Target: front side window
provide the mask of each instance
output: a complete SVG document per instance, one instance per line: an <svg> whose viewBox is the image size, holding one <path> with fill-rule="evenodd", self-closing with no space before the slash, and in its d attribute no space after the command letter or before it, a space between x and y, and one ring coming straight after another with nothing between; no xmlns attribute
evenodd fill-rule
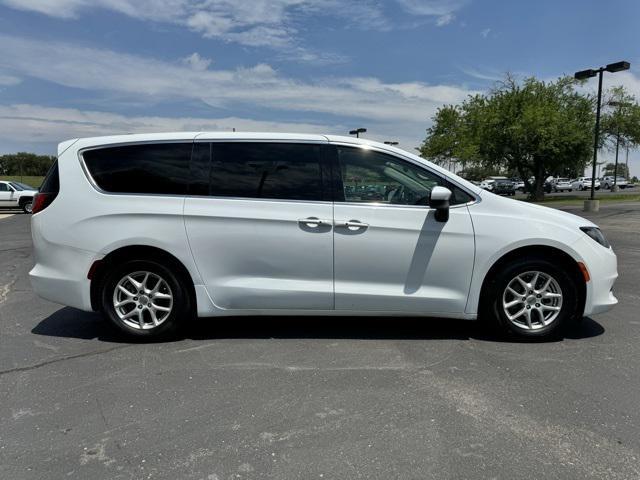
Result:
<svg viewBox="0 0 640 480"><path fill-rule="evenodd" d="M9 189L8 185L4 183L0 183L0 191L4 192L9 191Z"/></svg>
<svg viewBox="0 0 640 480"><path fill-rule="evenodd" d="M369 203L378 203L400 205L428 205L432 188L436 186L443 186L452 190L451 204L465 203L472 200L472 197L460 189L453 186L443 178L429 171L390 155L362 148L344 147L338 147L338 156L342 179L344 194L344 201L348 202Z"/></svg>
<svg viewBox="0 0 640 480"><path fill-rule="evenodd" d="M320 150L320 145L307 144L267 143L237 142L235 143L212 143L210 175L210 196L253 198L299 200L324 200Z"/></svg>
<svg viewBox="0 0 640 480"><path fill-rule="evenodd" d="M173 194L186 194L187 190L189 171L189 163L193 143L160 143L158 144L145 144L109 147L90 150L83 153L83 157L90 174L98 186L104 191L116 193Z"/></svg>

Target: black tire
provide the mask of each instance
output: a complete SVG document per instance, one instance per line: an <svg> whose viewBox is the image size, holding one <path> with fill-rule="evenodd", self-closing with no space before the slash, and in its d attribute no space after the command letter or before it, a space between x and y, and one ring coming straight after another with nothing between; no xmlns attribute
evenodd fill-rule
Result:
<svg viewBox="0 0 640 480"><path fill-rule="evenodd" d="M28 198L22 201L21 200L20 207L22 208L23 212L27 214L31 214L32 212L33 202L33 198Z"/></svg>
<svg viewBox="0 0 640 480"><path fill-rule="evenodd" d="M100 287L100 308L105 317L117 328L132 338L143 339L166 339L174 337L179 329L183 325L194 316L194 309L189 291L186 286L191 280L178 273L177 269L172 267L169 263L150 260L128 260L111 268L104 277ZM119 282L126 276L135 272L150 272L164 280L169 287L173 302L169 314L157 326L144 329L134 328L121 319L117 313L114 304L114 293ZM145 306L140 309L145 311ZM149 304L154 302L150 299Z"/></svg>
<svg viewBox="0 0 640 480"><path fill-rule="evenodd" d="M495 324L501 332L525 338L554 338L560 336L577 317L579 310L579 295L575 280L563 266L540 257L532 256L527 256L515 260L503 267L493 278L487 289L487 302L485 306L487 316L493 319ZM516 276L536 271L550 276L556 281L560 288L562 296L562 303L559 312L553 321L544 326L530 330L516 325L508 318L503 305L503 295L507 287Z"/></svg>

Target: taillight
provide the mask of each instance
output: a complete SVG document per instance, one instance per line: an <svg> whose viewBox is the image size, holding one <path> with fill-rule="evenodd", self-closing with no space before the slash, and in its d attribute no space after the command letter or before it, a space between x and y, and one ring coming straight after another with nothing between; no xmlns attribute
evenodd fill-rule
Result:
<svg viewBox="0 0 640 480"><path fill-rule="evenodd" d="M43 210L51 204L55 198L57 194L49 193L39 193L35 195L32 207L32 214L37 213Z"/></svg>

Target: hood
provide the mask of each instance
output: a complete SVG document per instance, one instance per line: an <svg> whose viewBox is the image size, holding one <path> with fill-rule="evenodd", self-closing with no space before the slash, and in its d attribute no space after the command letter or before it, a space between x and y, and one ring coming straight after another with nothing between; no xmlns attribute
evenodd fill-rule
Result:
<svg viewBox="0 0 640 480"><path fill-rule="evenodd" d="M561 228L569 228L574 230L580 227L589 226L598 226L594 223L582 217L563 211L553 208L500 196L487 191L483 191L480 195L483 202L489 202L497 209L504 209L505 213L510 213L514 216L520 216L525 220L532 220L550 224L555 224Z"/></svg>

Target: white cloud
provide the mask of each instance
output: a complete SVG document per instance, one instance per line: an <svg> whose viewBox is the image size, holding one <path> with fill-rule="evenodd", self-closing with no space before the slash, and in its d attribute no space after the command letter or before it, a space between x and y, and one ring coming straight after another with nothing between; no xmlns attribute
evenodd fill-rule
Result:
<svg viewBox="0 0 640 480"><path fill-rule="evenodd" d="M624 86L628 92L635 96L638 101L640 101L640 78L630 71L617 72L619 73L609 74L605 73L603 77L603 85L605 89L611 88L617 86ZM597 81L591 81L591 85L597 85Z"/></svg>
<svg viewBox="0 0 640 480"><path fill-rule="evenodd" d="M439 26L447 25L455 18L454 13L468 3L468 0L397 0L404 9L410 14L422 16L432 16L437 17L436 24Z"/></svg>
<svg viewBox="0 0 640 480"><path fill-rule="evenodd" d="M486 28L481 31L480 34L483 38L487 38L489 35L491 31L491 28Z"/></svg>
<svg viewBox="0 0 640 480"><path fill-rule="evenodd" d="M17 9L36 12L50 16L65 19L74 19L91 10L100 9L110 10L139 20L169 23L180 25L200 34L206 38L214 38L243 45L257 47L263 46L281 49L294 49L300 46L298 41L300 18L306 16L317 16L338 18L346 23L368 29L385 30L391 29L389 18L382 4L376 0L360 0L347 5L342 0L0 0L1 4ZM468 0L396 0L404 11L410 15L436 17L437 26L446 25L454 19L454 13L466 4ZM331 57L322 58L325 62Z"/></svg>
<svg viewBox="0 0 640 480"><path fill-rule="evenodd" d="M12 75L10 75L4 74L0 72L0 86L13 86L18 84L21 83L21 79Z"/></svg>
<svg viewBox="0 0 640 480"><path fill-rule="evenodd" d="M439 26L444 26L450 24L455 18L454 14L449 13L438 17L436 21L436 25Z"/></svg>
<svg viewBox="0 0 640 480"><path fill-rule="evenodd" d="M70 108L56 108L25 104L15 104L13 105L0 105L0 141L9 140L13 142L31 142L35 139L40 142L59 142L67 138L133 133L184 131L231 131L233 127L238 131L270 131L293 132L324 133L328 131L328 126L310 123L263 121L233 117L211 118L147 116L130 116L97 111L86 111Z"/></svg>
<svg viewBox="0 0 640 480"><path fill-rule="evenodd" d="M298 81L281 75L266 64L232 70L194 69L179 62L173 63L107 50L80 47L74 44L58 42L44 42L0 35L0 56L5 66L21 76L29 76L64 86L105 93L112 92L136 102L188 99L201 101L216 107L232 109L239 105L253 109L264 108L298 112L309 112L334 115L340 118L356 118L375 121L419 122L422 126L442 103L457 103L473 92L462 87L446 85L429 85L421 82L385 83L375 78L319 78L311 82Z"/></svg>
<svg viewBox="0 0 640 480"><path fill-rule="evenodd" d="M199 71L204 71L208 69L212 62L212 60L207 58L201 57L196 51L194 53L182 59L182 62L190 67L194 70Z"/></svg>
<svg viewBox="0 0 640 480"><path fill-rule="evenodd" d="M355 125L311 123L302 121L283 122L234 117L209 118L187 117L139 116L124 115L98 111L88 111L71 108L56 108L26 104L0 105L0 145L4 145L4 152L0 146L0 154L9 153L15 149L34 151L44 153L55 153L55 145L64 140L77 137L87 137L114 134L184 131L230 131L234 128L240 132L278 132L332 134L345 134ZM392 140L400 142L400 147L410 151L419 145L425 134L423 125L390 123L386 124L368 124L369 130L365 137L379 141ZM7 149L7 145L15 146Z"/></svg>

